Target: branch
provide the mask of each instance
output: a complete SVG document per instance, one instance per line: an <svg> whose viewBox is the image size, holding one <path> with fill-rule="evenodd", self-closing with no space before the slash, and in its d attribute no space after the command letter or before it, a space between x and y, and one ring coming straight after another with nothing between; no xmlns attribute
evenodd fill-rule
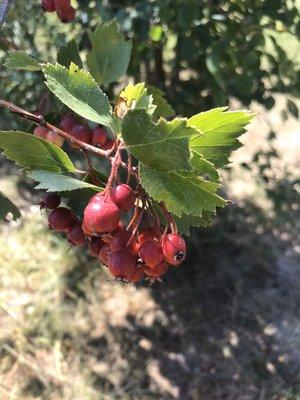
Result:
<svg viewBox="0 0 300 400"><path fill-rule="evenodd" d="M2 0L2 3L0 5L0 26L2 26L3 25L5 21L11 4L12 0Z"/></svg>

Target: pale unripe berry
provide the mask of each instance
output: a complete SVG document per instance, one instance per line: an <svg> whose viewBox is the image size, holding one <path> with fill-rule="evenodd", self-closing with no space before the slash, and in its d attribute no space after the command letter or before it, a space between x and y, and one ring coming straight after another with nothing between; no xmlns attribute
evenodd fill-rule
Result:
<svg viewBox="0 0 300 400"><path fill-rule="evenodd" d="M122 278L126 279L133 274L136 264L136 257L128 249L125 248L111 252L108 258L108 266L109 270L114 277Z"/></svg>
<svg viewBox="0 0 300 400"><path fill-rule="evenodd" d="M87 243L85 235L82 229L82 225L81 221L77 220L71 224L67 231L67 238L70 243L76 246L82 246L86 244Z"/></svg>
<svg viewBox="0 0 300 400"><path fill-rule="evenodd" d="M86 229L94 234L97 233L112 232L118 227L120 219L119 218L119 210L117 206L112 202L108 200L108 201L103 197L101 201L93 202L88 204L84 211L84 224Z"/></svg>
<svg viewBox="0 0 300 400"><path fill-rule="evenodd" d="M47 140L59 147L63 147L62 146L64 142L64 138L58 134L52 131L50 131L47 133L46 140Z"/></svg>
<svg viewBox="0 0 300 400"><path fill-rule="evenodd" d="M136 198L136 197L132 189L129 185L125 184L121 184L111 189L110 196L111 200L123 211L129 211L134 205Z"/></svg>
<svg viewBox="0 0 300 400"><path fill-rule="evenodd" d="M34 129L34 135L40 138L46 139L46 137L49 131L46 127L40 126L39 126Z"/></svg>
<svg viewBox="0 0 300 400"><path fill-rule="evenodd" d="M158 264L164 259L164 255L162 251L161 245L157 241L151 240L145 240L140 246L138 254L147 266L152 267L153 267Z"/></svg>
<svg viewBox="0 0 300 400"><path fill-rule="evenodd" d="M67 231L67 230L75 219L76 218L74 212L69 209L63 207L59 207L59 208L54 209L50 214L48 218L48 223L50 228L57 231Z"/></svg>
<svg viewBox="0 0 300 400"><path fill-rule="evenodd" d="M175 233L172 233L167 235L162 238L162 248L164 255L165 260L170 264L174 266L176 266L180 265L185 258L186 254L186 244L183 238L179 234Z"/></svg>

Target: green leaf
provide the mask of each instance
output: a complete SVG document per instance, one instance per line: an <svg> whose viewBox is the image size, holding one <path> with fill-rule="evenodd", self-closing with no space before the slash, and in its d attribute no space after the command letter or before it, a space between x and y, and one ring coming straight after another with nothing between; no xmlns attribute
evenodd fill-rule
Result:
<svg viewBox="0 0 300 400"><path fill-rule="evenodd" d="M148 114L151 115L155 112L156 107L153 103L152 95L148 95L147 90L145 87L145 83L139 83L133 86L133 83L129 83L120 94L119 97L126 98L127 100L127 107L133 109L145 109Z"/></svg>
<svg viewBox="0 0 300 400"><path fill-rule="evenodd" d="M82 218L83 216L84 210L88 203L90 199L95 193L94 189L90 189L86 188L88 189L82 189L70 191L62 192L60 193L63 197L68 199L68 205L75 213L78 217Z"/></svg>
<svg viewBox="0 0 300 400"><path fill-rule="evenodd" d="M44 189L50 192L56 192L71 191L81 189L91 189L95 191L101 191L104 189L91 184L84 181L79 180L72 177L51 172L43 170L36 170L27 175L32 179L36 181L40 182L36 187L36 189Z"/></svg>
<svg viewBox="0 0 300 400"><path fill-rule="evenodd" d="M4 155L8 158L14 161L20 166L30 170L37 169L42 169L55 172L63 172L67 171L74 172L75 168L68 156L63 150L52 143L48 141L27 133L16 131L0 131L0 148L4 149Z"/></svg>
<svg viewBox="0 0 300 400"><path fill-rule="evenodd" d="M149 95L152 95L153 99L153 103L155 104L156 108L153 115L154 118L162 117L167 118L173 116L175 113L173 109L170 104L166 101L165 96L165 94L159 89L155 87L151 86L147 86L147 91Z"/></svg>
<svg viewBox="0 0 300 400"><path fill-rule="evenodd" d="M190 142L190 148L203 156L207 160L214 164L217 169L223 167L229 163L228 156L229 158L231 152L241 146L238 137L245 132L245 127L251 120L254 114L252 114L246 111L225 111L227 107L223 108L216 108L209 111L200 113L191 117L188 121L188 126L195 128L198 132L191 137Z"/></svg>
<svg viewBox="0 0 300 400"><path fill-rule="evenodd" d="M161 171L152 169L141 163L140 170L142 185L151 197L160 202L161 201L165 202L168 210L178 216L182 216L182 214L189 214L201 217L203 210L215 212L216 207L222 207L226 204L225 200L216 194L219 184L207 181L197 176L192 172L184 171Z"/></svg>
<svg viewBox="0 0 300 400"><path fill-rule="evenodd" d="M65 66L66 68L70 68L69 67L72 62L80 68L82 68L82 63L79 52L79 48L75 40L71 40L65 45L60 48L57 55L57 62L61 65Z"/></svg>
<svg viewBox="0 0 300 400"><path fill-rule="evenodd" d="M37 71L41 70L41 67L38 61L33 58L25 53L24 51L18 51L9 51L8 54L8 58L4 65L8 68L19 70L33 71Z"/></svg>
<svg viewBox="0 0 300 400"><path fill-rule="evenodd" d="M21 214L18 208L4 193L0 191L0 217L1 219L5 219L6 218L8 213L11 213L13 217L14 220L16 220L21 217Z"/></svg>
<svg viewBox="0 0 300 400"><path fill-rule="evenodd" d="M89 35L92 46L92 50L87 54L87 63L89 70L93 76L100 85L107 85L112 82L117 81L120 77L126 73L130 58L132 46L132 41L125 41L122 35L118 30L118 24L114 21L103 24L99 24L94 32L89 32Z"/></svg>
<svg viewBox="0 0 300 400"><path fill-rule="evenodd" d="M182 233L188 235L189 235L191 226L196 227L206 227L210 225L215 215L215 213L209 211L203 210L202 215L201 217L197 216L184 214L180 217L174 216L178 230Z"/></svg>
<svg viewBox="0 0 300 400"><path fill-rule="evenodd" d="M48 87L63 103L76 113L85 118L108 127L112 126L112 110L107 97L102 91L89 73L82 70L72 63L68 69L56 63L55 65L47 64L42 67L47 81L46 83Z"/></svg>
<svg viewBox="0 0 300 400"><path fill-rule="evenodd" d="M188 132L190 129L186 127L186 121L178 119L171 122L160 120L158 124L152 123L149 116L145 110L135 110L129 112L124 119L123 124L122 135L125 141L126 146L135 157L146 165L156 169L167 170L187 170L191 169L189 162L190 156L190 152L188 146Z"/></svg>
<svg viewBox="0 0 300 400"><path fill-rule="evenodd" d="M198 174L207 179L214 181L218 181L220 180L220 176L218 172L212 163L204 158L197 150L197 148L191 148L192 156L191 161L191 165L194 171Z"/></svg>

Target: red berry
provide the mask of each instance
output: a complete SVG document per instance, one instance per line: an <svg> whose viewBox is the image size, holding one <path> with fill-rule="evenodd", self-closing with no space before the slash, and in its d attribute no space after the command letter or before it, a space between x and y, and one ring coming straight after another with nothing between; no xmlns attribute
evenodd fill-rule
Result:
<svg viewBox="0 0 300 400"><path fill-rule="evenodd" d="M99 257L100 250L101 250L104 244L102 240L101 239L97 237L93 237L89 243L88 246L89 252L92 256L97 257Z"/></svg>
<svg viewBox="0 0 300 400"><path fill-rule="evenodd" d="M152 267L153 267L158 264L164 259L164 255L162 251L161 244L154 240L147 240L141 244L138 253L141 258L147 266Z"/></svg>
<svg viewBox="0 0 300 400"><path fill-rule="evenodd" d="M73 115L69 114L65 116L64 116L61 121L59 125L59 128L64 131L68 133L71 133L73 127L78 123L76 119Z"/></svg>
<svg viewBox="0 0 300 400"><path fill-rule="evenodd" d="M67 238L70 243L76 246L81 246L85 245L87 241L86 240L85 235L82 229L82 222L78 220L74 222L73 222L68 229L67 234Z"/></svg>
<svg viewBox="0 0 300 400"><path fill-rule="evenodd" d="M110 247L112 251L118 250L126 247L126 246L128 242L131 238L131 232L122 230L118 232L114 235L112 240L110 244ZM134 246L136 242L137 241L133 238L130 243L129 245L129 249L134 252Z"/></svg>
<svg viewBox="0 0 300 400"><path fill-rule="evenodd" d="M89 236L93 236L93 232L88 229L87 228L83 220L82 225L83 232L85 233L85 235Z"/></svg>
<svg viewBox="0 0 300 400"><path fill-rule="evenodd" d="M57 10L57 14L59 18L62 23L66 23L70 22L75 19L76 12L74 8L72 7L71 7L67 10Z"/></svg>
<svg viewBox="0 0 300 400"><path fill-rule="evenodd" d="M147 275L153 278L158 278L167 272L168 268L168 264L165 261L161 261L160 263L151 268L150 267L146 267L145 272Z"/></svg>
<svg viewBox="0 0 300 400"><path fill-rule="evenodd" d="M111 232L115 230L118 226L120 220L119 217L119 210L117 206L112 202L102 197L102 201L93 202L89 203L86 207L84 211L84 225L87 230L93 233L98 233Z"/></svg>
<svg viewBox="0 0 300 400"><path fill-rule="evenodd" d="M85 125L77 124L75 125L74 125L71 131L71 135L78 140L79 140L86 143L90 143L91 141L91 131L89 127ZM75 144L73 144L73 147L77 148L78 146Z"/></svg>
<svg viewBox="0 0 300 400"><path fill-rule="evenodd" d="M133 206L135 202L136 198L136 197L132 189L129 185L125 184L121 184L111 189L110 195L111 199L122 211L129 211Z"/></svg>
<svg viewBox="0 0 300 400"><path fill-rule="evenodd" d="M95 127L92 132L92 143L94 146L101 147L103 146L107 139L107 134L105 130L101 127L97 126L99 127Z"/></svg>
<svg viewBox="0 0 300 400"><path fill-rule="evenodd" d="M114 277L125 278L129 277L134 271L136 264L136 258L133 253L131 253L128 249L125 248L111 252L108 258L108 266L109 270Z"/></svg>
<svg viewBox="0 0 300 400"><path fill-rule="evenodd" d="M111 249L110 249L109 245L103 245L99 253L99 258L102 263L107 266L108 265L109 257L111 253Z"/></svg>
<svg viewBox="0 0 300 400"><path fill-rule="evenodd" d="M49 193L41 200L39 204L41 209L45 208L49 209L53 209L57 208L60 204L61 202L61 198L58 194L54 193Z"/></svg>
<svg viewBox="0 0 300 400"><path fill-rule="evenodd" d="M148 229L141 232L140 233L138 237L138 240L140 244L141 244L147 240L158 240L160 239L160 235L159 231L158 231L154 229Z"/></svg>
<svg viewBox="0 0 300 400"><path fill-rule="evenodd" d="M42 126L39 126L34 129L34 135L40 138L46 139L46 137L49 131L48 129Z"/></svg>
<svg viewBox="0 0 300 400"><path fill-rule="evenodd" d="M127 275L127 280L133 283L135 283L141 280L144 276L145 271L145 267L143 266L136 266L134 269L133 273L128 276Z"/></svg>
<svg viewBox="0 0 300 400"><path fill-rule="evenodd" d="M162 248L164 255L165 260L170 264L176 266L180 265L185 258L186 254L186 244L183 238L178 234L173 233L167 235L163 237L162 242Z"/></svg>
<svg viewBox="0 0 300 400"><path fill-rule="evenodd" d="M98 201L102 202L104 198L104 192L99 192L97 193L90 198L89 203L89 204L95 202L100 202Z"/></svg>
<svg viewBox="0 0 300 400"><path fill-rule="evenodd" d="M56 10L54 2L54 0L42 0L42 9L46 12L54 12Z"/></svg>
<svg viewBox="0 0 300 400"><path fill-rule="evenodd" d="M70 0L54 0L54 2L56 10L61 11L66 11L71 7Z"/></svg>
<svg viewBox="0 0 300 400"><path fill-rule="evenodd" d="M48 131L47 135L46 136L46 140L47 140L59 147L63 147L62 146L64 142L64 138L58 134L52 131Z"/></svg>
<svg viewBox="0 0 300 400"><path fill-rule="evenodd" d="M55 209L49 214L48 221L49 227L57 231L66 231L70 226L75 219L76 218L74 213L69 209L62 207L60 207Z"/></svg>
<svg viewBox="0 0 300 400"><path fill-rule="evenodd" d="M105 150L111 150L115 143L115 141L111 139L108 138L104 144L102 145L102 149Z"/></svg>

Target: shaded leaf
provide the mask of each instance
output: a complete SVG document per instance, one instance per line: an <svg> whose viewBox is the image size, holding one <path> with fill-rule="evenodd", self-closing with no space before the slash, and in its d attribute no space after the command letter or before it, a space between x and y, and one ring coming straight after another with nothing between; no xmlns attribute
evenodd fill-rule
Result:
<svg viewBox="0 0 300 400"><path fill-rule="evenodd" d="M215 216L215 214L216 213L205 210L203 210L202 215L201 217L197 216L184 214L180 217L176 216L177 215L174 216L177 226L178 230L182 233L188 235L190 234L190 227L206 227L210 225L212 221Z"/></svg>
<svg viewBox="0 0 300 400"><path fill-rule="evenodd" d="M27 54L23 51L18 50L16 51L9 51L8 54L8 58L4 65L8 68L19 70L33 71L37 71L41 70L41 66L40 66L39 62L32 57Z"/></svg>
<svg viewBox="0 0 300 400"><path fill-rule="evenodd" d="M165 118L173 116L175 113L172 107L167 101L165 98L165 94L159 89L155 87L151 86L147 86L147 88L148 94L152 95L153 99L153 103L155 104L156 108L153 115L154 118L163 117Z"/></svg>
<svg viewBox="0 0 300 400"><path fill-rule="evenodd" d="M71 40L65 45L60 48L57 55L57 62L62 65L68 68L72 62L80 68L82 68L82 63L79 52L79 48L75 40Z"/></svg>
<svg viewBox="0 0 300 400"><path fill-rule="evenodd" d="M5 219L6 218L8 213L11 213L13 217L13 220L16 220L21 217L21 215L20 211L16 205L2 192L0 190L0 217L1 219Z"/></svg>
<svg viewBox="0 0 300 400"><path fill-rule="evenodd" d="M75 168L68 156L63 150L52 143L48 141L27 133L16 131L0 131L0 146L4 151L4 156L16 162L20 166L30 170L37 169L42 169L55 172L75 171Z"/></svg>

